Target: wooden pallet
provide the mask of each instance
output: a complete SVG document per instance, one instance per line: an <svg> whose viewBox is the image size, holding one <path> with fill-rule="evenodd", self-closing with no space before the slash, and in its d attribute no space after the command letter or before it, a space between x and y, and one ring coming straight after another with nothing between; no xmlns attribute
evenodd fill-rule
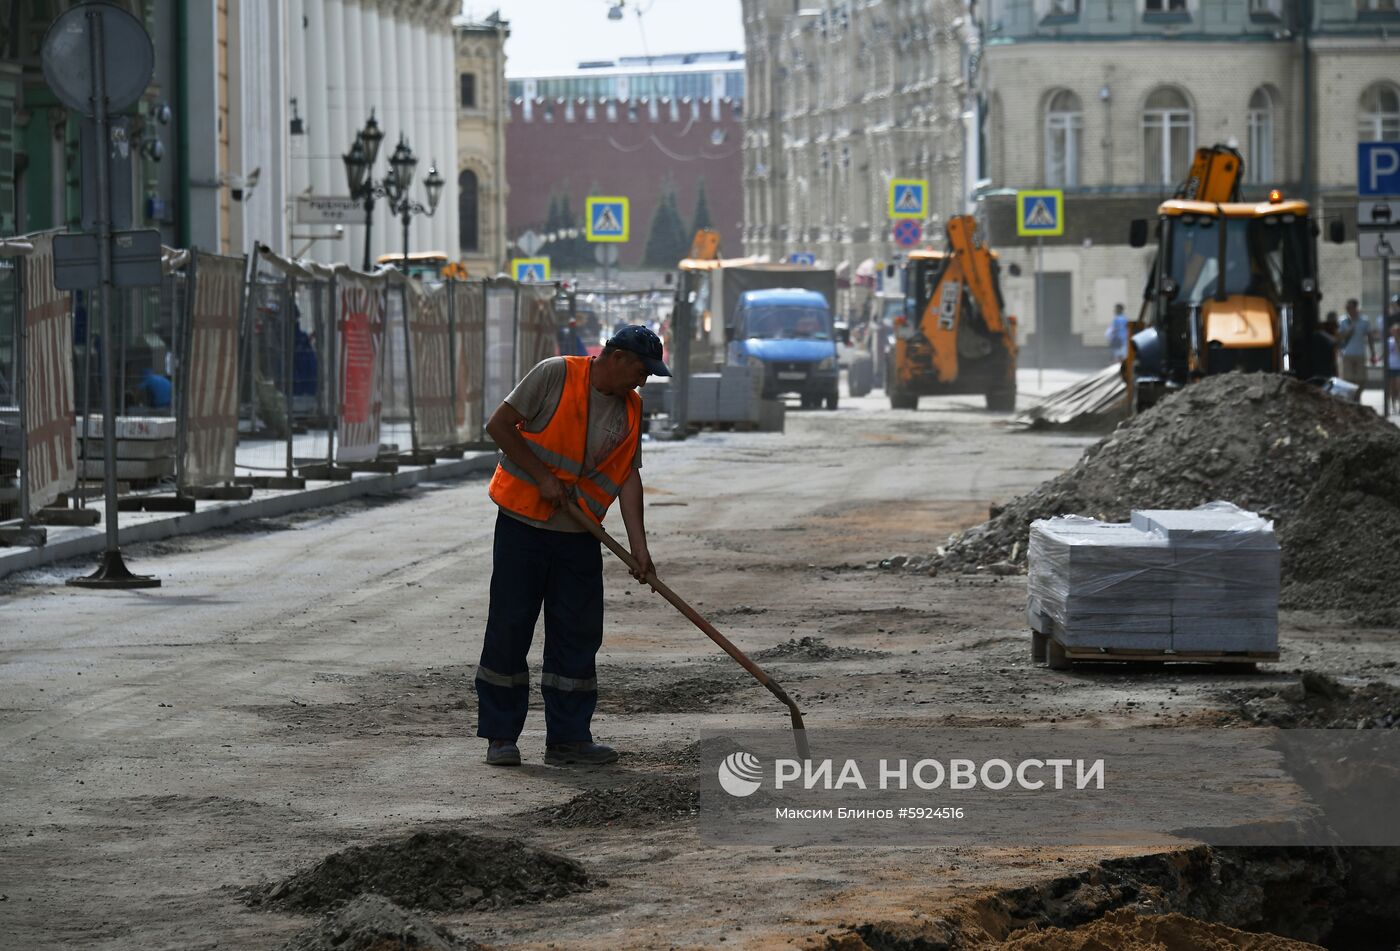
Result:
<svg viewBox="0 0 1400 951"><path fill-rule="evenodd" d="M1052 633L1044 633L1032 630L1031 654L1033 662L1046 663L1051 670L1069 670L1077 662L1160 663L1205 663L1229 665L1232 669L1241 672L1255 669L1256 663L1278 661L1279 651L1184 651L1123 648L1094 648L1082 646L1067 646Z"/></svg>

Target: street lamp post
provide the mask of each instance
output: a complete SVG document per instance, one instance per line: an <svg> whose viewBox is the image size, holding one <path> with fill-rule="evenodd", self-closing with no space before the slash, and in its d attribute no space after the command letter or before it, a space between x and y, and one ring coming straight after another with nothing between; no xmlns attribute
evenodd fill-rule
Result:
<svg viewBox="0 0 1400 951"><path fill-rule="evenodd" d="M363 201L366 214L366 231L363 270L367 272L371 269L371 236L373 211L376 200L381 197L387 198L391 214L399 215L403 229L402 263L404 272L408 272L409 229L413 215L434 216L445 182L433 164L423 182L428 202L426 206L412 199L410 192L418 160L403 134L389 160L390 172L381 180L375 181L373 169L384 135L372 112L364 128L358 132L349 152L343 156L351 197Z"/></svg>

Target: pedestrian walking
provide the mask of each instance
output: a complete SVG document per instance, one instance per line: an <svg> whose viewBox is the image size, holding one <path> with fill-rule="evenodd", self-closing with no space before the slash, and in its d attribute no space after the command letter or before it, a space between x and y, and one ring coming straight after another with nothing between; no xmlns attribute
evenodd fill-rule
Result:
<svg viewBox="0 0 1400 951"><path fill-rule="evenodd" d="M1338 376L1338 345L1339 325L1338 316L1335 311L1328 311L1316 332L1314 340L1316 349L1313 354L1313 362L1315 369L1315 377L1325 380Z"/></svg>
<svg viewBox="0 0 1400 951"><path fill-rule="evenodd" d="M1364 390L1367 376L1368 355L1372 363L1376 362L1376 350L1369 318L1359 311L1358 301L1353 298L1346 301L1345 314L1340 320L1338 342L1342 360L1342 378L1359 387L1359 392Z"/></svg>
<svg viewBox="0 0 1400 951"><path fill-rule="evenodd" d="M1105 334L1114 361L1121 362L1127 358L1129 338L1129 326L1123 303L1117 303L1114 308L1114 313Z"/></svg>
<svg viewBox="0 0 1400 951"><path fill-rule="evenodd" d="M619 755L612 748L594 742L590 726L597 699L595 659L603 634L602 554L599 542L576 524L562 506L578 505L585 516L601 522L614 499L618 498L631 552L640 568L632 573L640 581L654 570L644 527L640 450L641 398L636 391L650 375L669 376L659 337L643 326L624 326L607 340L600 355L553 357L535 366L495 410L486 428L503 453L490 484L490 497L498 505L488 619L475 683L478 694L478 736L488 739L487 764L519 765L518 739L526 720L531 682L526 658L542 608L546 622L541 686L545 709L546 743L544 762L553 765L612 763Z"/></svg>
<svg viewBox="0 0 1400 951"><path fill-rule="evenodd" d="M1390 333L1387 339L1387 365L1389 373L1388 382L1391 408L1393 412L1400 407L1400 317L1396 317L1390 325Z"/></svg>

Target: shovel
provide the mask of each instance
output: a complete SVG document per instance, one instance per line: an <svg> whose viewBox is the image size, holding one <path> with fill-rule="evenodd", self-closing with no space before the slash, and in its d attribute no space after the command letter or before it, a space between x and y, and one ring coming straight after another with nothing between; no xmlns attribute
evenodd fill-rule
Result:
<svg viewBox="0 0 1400 951"><path fill-rule="evenodd" d="M804 760L810 759L810 750L805 734L805 728L800 710L779 684L766 674L762 669L715 628L692 607L658 579L654 572L648 572L642 580L661 595L746 670L788 708L799 757ZM585 515L574 499L563 505L572 518L610 550L634 573L639 567L637 560L600 525Z"/></svg>

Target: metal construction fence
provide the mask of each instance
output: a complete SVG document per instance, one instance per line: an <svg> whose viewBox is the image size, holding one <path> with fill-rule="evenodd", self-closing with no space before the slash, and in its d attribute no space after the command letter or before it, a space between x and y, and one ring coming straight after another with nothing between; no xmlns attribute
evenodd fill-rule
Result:
<svg viewBox="0 0 1400 951"><path fill-rule="evenodd" d="M371 273L284 258L260 244L245 258L166 248L160 286L114 289L112 297L118 492L124 508L150 507L157 496L187 504L200 497L236 497L254 485L293 488L306 478L344 479L360 468L387 471L403 464L422 464L486 446L485 419L523 373L540 360L558 353L559 329L572 314L572 302L556 284L534 285L499 279L426 284L392 269ZM95 295L54 289L52 233L0 240L0 523L18 519L21 532L32 522L74 521L74 509L94 517L104 490L102 394L110 368L104 367Z"/></svg>

